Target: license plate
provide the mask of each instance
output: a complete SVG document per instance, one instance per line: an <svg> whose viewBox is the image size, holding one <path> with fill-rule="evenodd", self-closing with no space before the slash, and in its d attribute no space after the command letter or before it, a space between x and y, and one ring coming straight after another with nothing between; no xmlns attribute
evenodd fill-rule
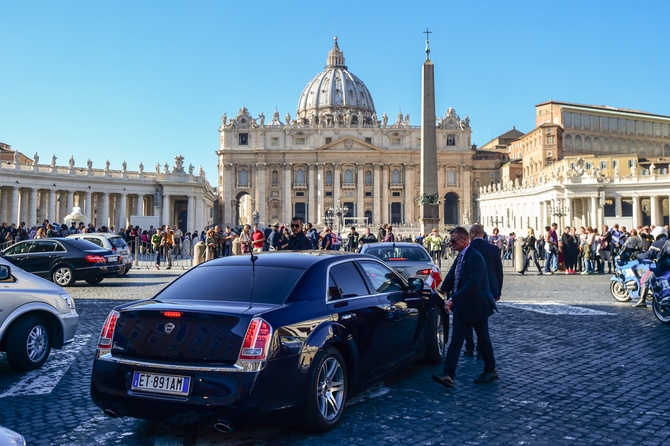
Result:
<svg viewBox="0 0 670 446"><path fill-rule="evenodd" d="M108 258L107 256L108 263L117 263L118 261L118 256L109 256Z"/></svg>
<svg viewBox="0 0 670 446"><path fill-rule="evenodd" d="M180 395L186 396L189 394L191 377L185 376L165 375L140 372L135 371L133 375L131 386L131 390L138 390L165 394Z"/></svg>

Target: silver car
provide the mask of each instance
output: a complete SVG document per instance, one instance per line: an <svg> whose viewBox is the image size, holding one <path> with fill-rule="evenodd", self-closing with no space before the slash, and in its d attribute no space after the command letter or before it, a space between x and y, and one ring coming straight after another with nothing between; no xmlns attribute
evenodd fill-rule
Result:
<svg viewBox="0 0 670 446"><path fill-rule="evenodd" d="M106 249L113 251L123 258L125 268L122 274L127 274L132 267L134 259L130 248L124 238L117 234L109 233L82 233L80 234L72 234L68 236L69 238L84 239Z"/></svg>
<svg viewBox="0 0 670 446"><path fill-rule="evenodd" d="M430 256L423 246L417 243L403 242L380 242L378 243L368 243L361 246L360 252L372 255L379 258L385 262L408 280L412 278L420 278L426 280L433 270L434 264Z"/></svg>
<svg viewBox="0 0 670 446"><path fill-rule="evenodd" d="M53 348L59 349L73 341L79 322L79 316L76 311L74 300L63 288L47 280L27 272L0 258L0 350L6 352L8 365L18 371L27 371L37 369L44 364Z"/></svg>

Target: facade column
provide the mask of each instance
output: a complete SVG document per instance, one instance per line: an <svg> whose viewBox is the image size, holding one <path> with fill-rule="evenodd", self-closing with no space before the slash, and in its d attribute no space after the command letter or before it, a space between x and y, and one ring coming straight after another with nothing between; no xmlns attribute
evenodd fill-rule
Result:
<svg viewBox="0 0 670 446"><path fill-rule="evenodd" d="M404 214L403 219L405 224L408 225L413 224L415 220L414 217L414 213L413 198L412 194L414 190L413 183L413 177L412 172L414 168L414 164L405 164L404 169L404 185L403 189L404 195Z"/></svg>
<svg viewBox="0 0 670 446"><path fill-rule="evenodd" d="M317 208L316 210L317 214L315 218L316 224L320 225L324 224L322 219L325 214L324 173L324 165L325 164L321 163L316 164L317 172L317 188L316 192L317 198Z"/></svg>
<svg viewBox="0 0 670 446"><path fill-rule="evenodd" d="M340 198L340 188L341 190L340 176L341 164L333 164L333 198L334 206L337 206L337 203Z"/></svg>
<svg viewBox="0 0 670 446"><path fill-rule="evenodd" d="M460 209L463 214L467 213L468 216L470 216L470 221L474 221L471 219L474 214L474 209L472 185L472 165L464 165L462 169L463 196L461 200L463 204L464 209ZM443 221L445 221L443 216Z"/></svg>
<svg viewBox="0 0 670 446"><path fill-rule="evenodd" d="M598 197L593 195L590 199L590 225L595 229L599 227L598 225L597 216L597 207L598 209L597 203Z"/></svg>
<svg viewBox="0 0 670 446"><path fill-rule="evenodd" d="M15 222L18 227L21 221L25 221L28 219L29 211L29 197L30 189L20 189L19 198L19 206L18 217Z"/></svg>
<svg viewBox="0 0 670 446"><path fill-rule="evenodd" d="M75 192L71 191L67 191L67 198L66 205L65 214L63 218L71 213L74 206L74 196Z"/></svg>
<svg viewBox="0 0 670 446"><path fill-rule="evenodd" d="M171 196L168 194L163 194L162 200L161 219L158 225L172 225L171 220Z"/></svg>
<svg viewBox="0 0 670 446"><path fill-rule="evenodd" d="M381 196L381 187L380 168L380 164L374 164L373 167L373 223L379 225L382 223L381 218L380 200Z"/></svg>
<svg viewBox="0 0 670 446"><path fill-rule="evenodd" d="M364 217L365 209L365 165L361 163L356 165L357 169L357 194L356 213L355 217L357 217L356 223L360 223L361 219Z"/></svg>
<svg viewBox="0 0 670 446"><path fill-rule="evenodd" d="M117 202L117 211L118 223L116 228L118 232L122 228L127 228L128 224L127 213L128 197L125 192L118 197Z"/></svg>
<svg viewBox="0 0 670 446"><path fill-rule="evenodd" d="M110 200L109 193L106 192L102 194L102 206L98 205L98 215L99 217L97 223L97 227L106 226L108 229L110 225L109 218L109 214Z"/></svg>
<svg viewBox="0 0 670 446"><path fill-rule="evenodd" d="M622 217L622 199L620 195L616 195L615 198L615 215L618 219Z"/></svg>
<svg viewBox="0 0 670 446"><path fill-rule="evenodd" d="M37 189L30 189L30 209L26 227L30 228L36 224L37 218L37 209L38 205L37 200Z"/></svg>
<svg viewBox="0 0 670 446"><path fill-rule="evenodd" d="M310 222L316 222L316 211L318 207L316 199L316 192L317 186L315 176L316 165L311 164L307 166L308 172L308 192L307 215L307 220Z"/></svg>
<svg viewBox="0 0 670 446"><path fill-rule="evenodd" d="M633 196L632 198L633 202L632 207L633 207L632 212L632 220L633 218L632 227L636 229L638 225L642 225L642 221L640 213L640 200L639 196Z"/></svg>
<svg viewBox="0 0 670 446"><path fill-rule="evenodd" d="M284 202L282 208L282 221L286 224L290 223L292 216L292 184L291 185L292 177L292 163L284 163Z"/></svg>
<svg viewBox="0 0 670 446"><path fill-rule="evenodd" d="M233 169L233 164L229 163L225 163L223 166L223 173L222 171L224 186L224 199L222 205L223 209L223 213L222 217L224 222L234 227L238 222L233 220L235 217L232 203L233 197L233 192L235 176L235 173Z"/></svg>
<svg viewBox="0 0 670 446"><path fill-rule="evenodd" d="M49 191L48 204L48 210L47 214L45 218L52 222L54 221L56 212L56 191L52 190Z"/></svg>
<svg viewBox="0 0 670 446"><path fill-rule="evenodd" d="M389 164L382 164L382 202L381 217L380 224L390 224L389 194L389 180L388 176L389 172Z"/></svg>
<svg viewBox="0 0 670 446"><path fill-rule="evenodd" d="M256 169L255 204L259 214L259 222L263 222L267 225L270 225L269 216L267 212L267 198L269 195L266 189L266 163L256 163Z"/></svg>
<svg viewBox="0 0 670 446"><path fill-rule="evenodd" d="M193 195L188 195L187 216L187 231L192 232L196 229L196 211L195 207L196 197ZM200 227L202 226L197 226Z"/></svg>

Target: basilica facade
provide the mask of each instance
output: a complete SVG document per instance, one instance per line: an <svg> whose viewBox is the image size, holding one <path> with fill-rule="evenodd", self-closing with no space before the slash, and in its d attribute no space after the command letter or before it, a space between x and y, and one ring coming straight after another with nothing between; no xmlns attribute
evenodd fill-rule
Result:
<svg viewBox="0 0 670 446"><path fill-rule="evenodd" d="M224 113L219 131L218 167L219 221L234 225L257 221L261 224L290 221L293 216L301 216L305 221L322 224L328 221L328 216L339 210L344 224L377 225L385 223L407 225L417 224L419 213L421 127L411 124L409 115L387 116L376 112L372 95L362 80L349 71L336 39L328 55L325 68L307 84L299 97L295 116L274 111L266 118L264 112L254 117L245 106L230 118ZM473 189L489 183L488 179L483 182L473 174L473 152L469 117L462 118L451 108L442 116L437 118L437 166L439 187L441 228L461 224L467 219L474 218ZM490 172L497 172L498 163Z"/></svg>

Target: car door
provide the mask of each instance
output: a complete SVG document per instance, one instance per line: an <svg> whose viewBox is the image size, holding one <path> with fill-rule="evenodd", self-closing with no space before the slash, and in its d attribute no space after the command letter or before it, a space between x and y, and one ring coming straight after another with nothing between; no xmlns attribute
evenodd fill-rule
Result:
<svg viewBox="0 0 670 446"><path fill-rule="evenodd" d="M385 314L382 331L387 347L387 357L385 361L388 368L397 366L410 360L423 350L421 344L425 337L423 332L426 326L426 315L423 302L420 295L409 288L407 284L398 273L380 262L369 260L360 260L359 264L372 289L377 295Z"/></svg>
<svg viewBox="0 0 670 446"><path fill-rule="evenodd" d="M60 246L56 241L47 239L40 239L38 240L34 240L25 263L26 266L20 266L25 270L37 275L48 278L50 275L51 267L64 255L65 251L60 251L59 253Z"/></svg>
<svg viewBox="0 0 670 446"><path fill-rule="evenodd" d="M366 382L379 375L381 370L386 368L384 358L388 356L388 348L384 331L387 320L386 312L376 294L371 292L354 260L336 263L330 267L328 275L328 291L327 306L331 316L336 322L333 328L339 338L346 340L354 356L352 367L356 382Z"/></svg>

